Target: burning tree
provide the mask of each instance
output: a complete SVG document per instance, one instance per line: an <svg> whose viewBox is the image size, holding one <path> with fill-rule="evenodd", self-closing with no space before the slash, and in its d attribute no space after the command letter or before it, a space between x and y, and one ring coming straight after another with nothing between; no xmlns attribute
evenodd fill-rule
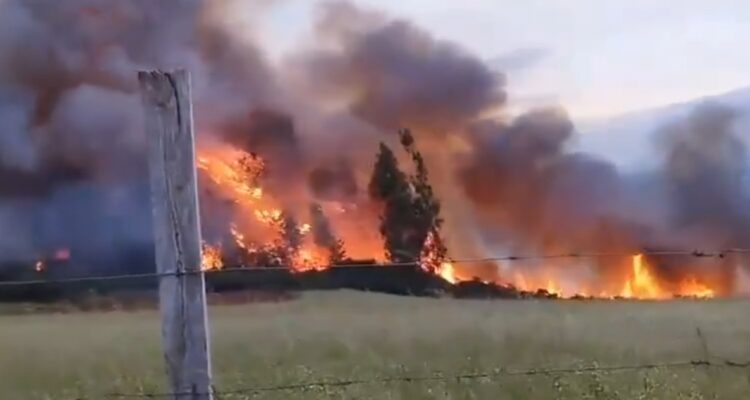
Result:
<svg viewBox="0 0 750 400"><path fill-rule="evenodd" d="M406 129L399 132L402 146L411 157L417 173L409 178L414 192L413 205L416 223L423 242L420 258L429 268L436 270L446 258L447 250L439 231L444 220L440 217L441 206L428 179L428 172L421 153L416 149L414 139L410 131Z"/></svg>
<svg viewBox="0 0 750 400"><path fill-rule="evenodd" d="M427 169L421 154L416 148L414 138L409 130L401 130L399 134L402 145L413 161L416 173L410 176L406 175L399 167L398 162L392 150L386 144L381 143L369 187L370 196L383 205L383 213L381 219L380 231L385 241L385 248L387 256L391 262L408 262L420 260L426 261L429 268L434 269L446 258L447 251L439 233L443 221L440 217L440 204L429 182ZM425 259L426 254L430 255Z"/></svg>

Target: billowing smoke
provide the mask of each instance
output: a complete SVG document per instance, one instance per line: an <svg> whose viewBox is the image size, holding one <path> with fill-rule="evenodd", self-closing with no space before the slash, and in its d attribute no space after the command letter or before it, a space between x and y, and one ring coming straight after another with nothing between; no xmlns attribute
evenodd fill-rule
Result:
<svg viewBox="0 0 750 400"><path fill-rule="evenodd" d="M407 126L438 133L447 133L463 127L482 113L501 107L505 103L504 76L492 70L478 59L453 43L437 40L405 20L394 20L360 11L348 3L336 2L328 5L319 27L320 34L333 44L327 49L308 54L306 58L306 71L316 90L328 96L345 100L352 114L377 127L394 132L401 127Z"/></svg>
<svg viewBox="0 0 750 400"><path fill-rule="evenodd" d="M622 187L619 174L611 164L591 156L569 151L568 146L574 134L574 127L563 110L555 109L529 111L508 123L489 121L477 124L473 128L475 150L459 174L463 188L479 214L488 238L521 249L549 252L614 249L632 245L634 230L617 215L622 201Z"/></svg>
<svg viewBox="0 0 750 400"><path fill-rule="evenodd" d="M652 191L605 160L570 150L576 129L563 109L532 110L512 119L504 115L506 78L456 44L437 39L409 22L360 9L344 1L324 5L316 31L316 43L275 64L267 60L259 43L230 23L227 13L239 5L261 16L265 2L183 0L174 2L85 0L0 0L0 214L7 223L0 225L0 258L32 258L62 245L90 260L118 259L126 247L151 245L151 234L141 112L135 91L136 69L186 67L192 75L199 141L218 142L261 156L265 163L264 189L272 193L287 217L311 214L316 245L344 255L339 238L349 248L372 250L371 240L358 239L366 231L377 236L378 217L363 190L371 173L379 141L394 141L398 128L411 127L430 170L430 179L441 202L447 248L460 256L487 256L498 249L531 252L637 251L654 247L705 248L748 247L750 239L750 197L747 191L747 156L730 111L709 105L663 129L664 165L645 179L662 190ZM236 205L206 198L202 202L209 229L225 229ZM289 244L298 247L301 220L284 220ZM337 215L329 203L347 204ZM484 246L471 244L477 235Z"/></svg>
<svg viewBox="0 0 750 400"><path fill-rule="evenodd" d="M746 179L749 167L745 147L734 124L736 111L714 104L702 104L683 120L673 121L658 132L664 152L663 168L640 180L620 174L611 163L588 155L571 151L568 146L575 133L573 125L562 110L548 109L528 112L507 123L483 122L472 126L473 150L459 174L463 189L480 217L478 225L487 243L520 252L563 254L620 252L626 254L647 250L682 249L723 250L746 247L749 243L750 207ZM737 260L703 262L688 258L659 257L653 261L661 278L668 282L675 282L690 273L698 274L729 293ZM605 274L612 260L604 258L595 261ZM661 187L655 194L648 190L649 184ZM649 220L642 215L657 216ZM706 264L712 269L706 273Z"/></svg>
<svg viewBox="0 0 750 400"><path fill-rule="evenodd" d="M713 104L705 104L683 121L679 121L665 128L662 132L666 154L664 171L673 207L672 222L674 230L685 231L713 248L743 247L750 243L750 194L744 180L748 170L747 152L745 145L736 132L734 124L737 118L737 111Z"/></svg>
<svg viewBox="0 0 750 400"><path fill-rule="evenodd" d="M59 2L8 0L0 2L0 197L0 208L4 215L13 214L14 218L2 224L3 237L23 235L25 239L3 240L1 259L36 259L60 247L69 247L78 260L92 259L91 269L103 264L115 269L122 252L133 247L148 246L152 243L140 105L134 94L136 69L186 67L193 71L197 108L206 109L222 100L221 113L201 115L220 115L222 121L248 111L248 103L256 100L257 93L266 94L271 84L259 52L248 46L231 45L237 41L227 39L215 17L223 5L191 0L175 2L83 0ZM148 270L151 258L146 254L146 263L136 263ZM216 123L213 118L204 118L205 123ZM19 248L17 242L33 243Z"/></svg>
<svg viewBox="0 0 750 400"><path fill-rule="evenodd" d="M350 162L345 159L341 158L330 163L323 163L311 171L308 178L310 187L314 195L320 199L354 199L359 191L359 187L353 172L353 167Z"/></svg>

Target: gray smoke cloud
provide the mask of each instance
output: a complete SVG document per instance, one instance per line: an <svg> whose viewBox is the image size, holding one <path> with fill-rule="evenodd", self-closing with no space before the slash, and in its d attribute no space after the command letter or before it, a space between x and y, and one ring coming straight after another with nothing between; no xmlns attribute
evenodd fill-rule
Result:
<svg viewBox="0 0 750 400"><path fill-rule="evenodd" d="M546 253L619 252L631 253L657 249L695 249L715 251L747 247L750 241L750 198L746 179L750 170L746 148L735 123L737 111L715 104L702 104L683 119L671 122L656 132L664 158L661 169L638 177L623 175L610 163L567 148L575 136L574 126L562 110L549 109L526 112L506 124L489 121L475 124L472 131L474 149L459 172L460 181L477 214L479 226L489 244ZM661 279L675 283L689 274L702 277L727 293L734 291L736 260L704 260L658 257L651 261ZM610 260L597 260L602 271L606 274Z"/></svg>
<svg viewBox="0 0 750 400"><path fill-rule="evenodd" d="M522 248L550 252L611 249L631 245L632 228L618 217L618 209L623 204L621 179L615 168L605 161L583 154L570 152L567 147L574 135L574 127L564 111L558 108L529 111L506 124L489 121L477 124L473 128L475 151L458 174L465 192L474 205L484 228L492 238Z"/></svg>
<svg viewBox="0 0 750 400"><path fill-rule="evenodd" d="M221 25L212 20L208 3L196 0L157 2L142 0L119 2L100 0L73 0L64 2L6 0L0 3L0 207L3 215L15 215L2 224L3 238L18 232L25 239L3 239L1 259L32 259L43 256L59 247L70 247L79 260L98 260L99 265L111 265L122 255L118 249L151 245L151 235L140 104L135 94L137 69L187 67L193 72L197 109L206 109L205 103L216 104L216 99L225 99L225 113L232 112L230 100L246 105L271 84L265 74L267 70L258 52L251 48L223 44ZM19 241L30 244L17 252ZM210 8L222 7L217 3Z"/></svg>
<svg viewBox="0 0 750 400"><path fill-rule="evenodd" d="M407 21L389 19L373 13L364 12L347 3L334 1L324 9L319 31L332 45L306 56L306 71L317 92L347 100L351 113L383 130L394 131L405 126L442 133L461 128L484 112L499 108L505 103L504 76L493 71L478 59L453 43L436 39Z"/></svg>
<svg viewBox="0 0 750 400"><path fill-rule="evenodd" d="M428 162L437 160L430 170L437 192L455 190L444 177L457 176L461 194L442 206L463 210L457 224L479 229L489 244L540 251L636 249L663 245L698 246L708 239L715 246L748 246L750 228L746 151L733 128L734 113L715 107L701 107L689 118L664 129L664 168L648 178L665 189L653 195L605 160L569 150L576 130L564 110L534 110L509 120L487 119L487 115L501 114L506 103L505 77L454 43L440 40L408 21L365 10L346 2L333 2L323 7L315 35L318 42L274 66L267 60L259 43L238 35L222 15L231 1L70 0L64 1L0 0L0 214L3 218L0 258L33 257L56 246L67 246L91 260L121 257L118 248L152 243L140 105L136 97L135 71L139 69L186 67L191 71L198 132L262 155L268 164L267 188L279 193L284 209L304 209L313 200L355 201L370 170L378 142L402 127L411 127ZM469 145L469 153L454 159L441 149L455 134ZM220 200L206 200L203 205L219 210ZM216 213L213 221L228 221L232 215Z"/></svg>
<svg viewBox="0 0 750 400"><path fill-rule="evenodd" d="M341 158L332 162L323 164L310 171L309 178L309 185L316 197L320 199L335 200L353 200L359 191L359 187L353 172L353 168L352 163L343 158Z"/></svg>
<svg viewBox="0 0 750 400"><path fill-rule="evenodd" d="M673 207L671 215L673 229L686 231L712 247L725 248L747 246L750 241L750 195L745 181L749 167L746 146L736 130L737 111L720 105L708 103L699 107L684 120L669 125L661 132L665 154L664 173Z"/></svg>

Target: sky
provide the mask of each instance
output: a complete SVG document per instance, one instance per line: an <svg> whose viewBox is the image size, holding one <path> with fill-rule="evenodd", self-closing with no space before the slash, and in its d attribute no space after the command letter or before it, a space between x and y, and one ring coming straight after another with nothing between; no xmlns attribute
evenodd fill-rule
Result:
<svg viewBox="0 0 750 400"><path fill-rule="evenodd" d="M523 109L537 105L564 104L575 120L596 120L631 112L723 93L750 85L750 50L746 43L750 33L750 0L528 0L510 1L488 0L351 0L363 6L386 11L389 15L407 18L438 37L456 42L507 73L511 106ZM307 40L318 0L288 0L277 3L262 26L262 38L272 58L279 58Z"/></svg>

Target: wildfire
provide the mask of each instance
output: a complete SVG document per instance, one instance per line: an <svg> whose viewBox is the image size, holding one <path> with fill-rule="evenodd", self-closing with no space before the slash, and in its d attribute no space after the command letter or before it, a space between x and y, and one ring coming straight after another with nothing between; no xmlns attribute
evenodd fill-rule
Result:
<svg viewBox="0 0 750 400"><path fill-rule="evenodd" d="M449 262L442 262L439 267L437 271L438 275L448 282L454 284L458 282L457 278L456 278L453 264Z"/></svg>
<svg viewBox="0 0 750 400"><path fill-rule="evenodd" d="M65 262L69 260L71 256L70 249L66 248L59 248L50 254L37 260L34 264L34 270L37 272L43 272L47 270L50 262L54 264L55 263Z"/></svg>
<svg viewBox="0 0 750 400"><path fill-rule="evenodd" d="M263 189L262 180L266 165L260 156L229 147L218 147L202 151L197 160L198 167L222 195L236 205L237 221L229 226L228 244L244 255L238 259L260 267L274 265L289 267L293 272L327 269L330 264L329 250L316 246L310 238L314 230L311 224L297 219L298 215L288 215L270 193ZM511 284L521 290L534 291L541 289L562 297L595 292L597 297L610 298L667 299L675 296L707 298L715 296L716 291L697 276L691 275L675 283L662 280L642 253L632 256L628 267L622 271L621 280L604 285L600 282L579 287L573 292L568 291L573 284L563 285L559 270L551 268L514 270L511 282L499 276L488 281L500 284ZM454 284L467 280L468 273L447 257L438 239L431 232L427 235L419 260L422 269ZM359 228L352 222L358 209L356 204L333 203L327 215L343 220L344 233L357 237L344 236L351 249L367 251L362 256L377 258L381 244L371 240L357 241ZM223 268L222 252L225 248L220 244L203 244L202 264L204 270L214 270ZM37 270L43 270L44 264L37 263Z"/></svg>
<svg viewBox="0 0 750 400"><path fill-rule="evenodd" d="M223 264L221 256L221 248L217 246L212 246L208 244L204 243L202 246L202 254L201 263L203 271L217 270L223 268Z"/></svg>
<svg viewBox="0 0 750 400"><path fill-rule="evenodd" d="M254 215L256 216L257 220L267 225L277 225L281 222L282 216L282 211L278 209L271 209L269 210L255 210Z"/></svg>
<svg viewBox="0 0 750 400"><path fill-rule="evenodd" d="M652 275L646 263L642 254L638 254L632 257L632 273L626 281L620 294L624 298L635 298L658 299L671 297L671 294L667 293L660 288L659 284Z"/></svg>
<svg viewBox="0 0 750 400"><path fill-rule="evenodd" d="M266 164L260 156L226 146L218 147L214 146L200 153L197 159L197 165L202 174L207 177L221 195L236 205L235 209L237 221L229 226L230 243L243 253L242 262L259 263L259 267L282 264L289 267L294 271L306 271L326 268L330 263L326 256L308 237L312 231L312 224L304 222L299 222L280 208L271 193L267 193L261 186ZM221 269L221 246L207 245L204 252L204 269Z"/></svg>
<svg viewBox="0 0 750 400"><path fill-rule="evenodd" d="M254 202L263 198L264 191L259 185L259 180L265 168L265 164L261 158L252 154L248 154L238 150L228 149L229 154L222 156L199 156L197 160L197 167L201 170L205 171L207 176L218 186L231 189L235 195L235 201L240 202ZM226 161L226 159L232 160L234 161Z"/></svg>
<svg viewBox="0 0 750 400"><path fill-rule="evenodd" d="M311 228L312 228L310 224L305 223L305 224L300 225L298 229L300 234L304 235L310 232Z"/></svg>
<svg viewBox="0 0 750 400"><path fill-rule="evenodd" d="M632 257L632 272L626 281L620 294L622 297L629 298L652 299L664 299L676 296L703 298L709 298L714 297L714 290L697 280L695 276L689 276L683 279L679 284L676 290L671 291L663 287L653 274L643 255L638 254Z"/></svg>
<svg viewBox="0 0 750 400"><path fill-rule="evenodd" d="M545 288L545 289L548 293L553 294L561 295L562 291L558 285L552 280L548 280L547 284Z"/></svg>
<svg viewBox="0 0 750 400"><path fill-rule="evenodd" d="M298 251L294 258L293 267L295 271L301 272L315 270L324 270L328 267L325 258L309 249L303 249Z"/></svg>
<svg viewBox="0 0 750 400"><path fill-rule="evenodd" d="M541 288L551 294L555 294L561 297L582 296L586 297L591 296L604 299L611 298L643 299L660 300L678 297L703 298L711 298L716 296L716 290L707 283L695 275L687 275L676 281L671 281L660 277L654 268L649 263L645 254L635 254L629 258L629 262L618 279L607 286L598 277L586 284L583 279L577 279L578 287L573 284L563 285L559 274L563 271L568 274L570 270L556 269L551 266L546 266L540 270L531 268L522 270L515 270L512 276L511 284L520 290L533 292Z"/></svg>
<svg viewBox="0 0 750 400"><path fill-rule="evenodd" d="M236 225L232 224L230 227L230 232L236 245L240 248L246 250L248 250L248 246L245 242L245 236L237 229Z"/></svg>
<svg viewBox="0 0 750 400"><path fill-rule="evenodd" d="M687 297L708 298L712 298L715 296L715 292L709 287L697 281L695 277L691 276L684 281L680 286L678 295Z"/></svg>

